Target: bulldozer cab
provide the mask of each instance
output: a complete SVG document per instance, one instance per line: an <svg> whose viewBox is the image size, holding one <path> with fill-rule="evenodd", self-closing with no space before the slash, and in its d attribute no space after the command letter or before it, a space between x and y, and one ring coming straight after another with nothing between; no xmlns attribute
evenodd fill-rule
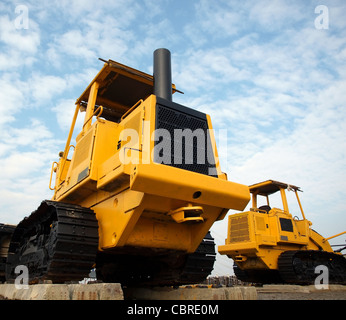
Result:
<svg viewBox="0 0 346 320"><path fill-rule="evenodd" d="M252 196L252 206L251 211L261 212L267 214L272 210L270 198L275 194L280 193L282 207L281 211L289 214L290 212L289 208L286 194L286 190L294 192L298 203L301 214L305 221L305 217L298 194L298 191L302 191L298 186L292 185L280 182L273 180L268 180L263 182L262 182L249 186L249 189Z"/></svg>
<svg viewBox="0 0 346 320"><path fill-rule="evenodd" d="M90 99L94 107L92 111L96 111L99 106L103 107L102 117L109 121L120 122L121 118L140 100L144 100L154 92L154 80L153 76L148 74L124 65L110 59L109 61L102 60L105 64L98 74L76 101L76 105L84 106L86 107ZM173 83L172 86L172 93L178 91ZM97 91L96 97L92 97L91 93L93 90ZM93 87L97 86L97 90Z"/></svg>

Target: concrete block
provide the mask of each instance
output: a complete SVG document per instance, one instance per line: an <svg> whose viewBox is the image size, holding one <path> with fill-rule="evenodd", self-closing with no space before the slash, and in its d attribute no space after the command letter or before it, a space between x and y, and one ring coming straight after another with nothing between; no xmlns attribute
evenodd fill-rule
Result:
<svg viewBox="0 0 346 320"><path fill-rule="evenodd" d="M14 284L4 284L0 285L0 295L8 299L15 300L122 300L124 299L121 285L117 283L104 283L100 284L70 284L72 285L64 284L41 284L31 285L27 288L17 289Z"/></svg>
<svg viewBox="0 0 346 320"><path fill-rule="evenodd" d="M15 286L12 284L2 284L0 290L0 295L8 299L14 299L15 293Z"/></svg>
<svg viewBox="0 0 346 320"><path fill-rule="evenodd" d="M180 291L180 298L176 299L178 300L227 300L226 292L220 288L190 288L192 289L186 288L181 288Z"/></svg>
<svg viewBox="0 0 346 320"><path fill-rule="evenodd" d="M99 300L124 300L124 297L122 288L120 284L118 283L103 283L105 284L100 284L99 295Z"/></svg>
<svg viewBox="0 0 346 320"><path fill-rule="evenodd" d="M271 293L289 293L294 292L305 293L309 293L310 291L309 286L291 285L263 285L263 287L261 288L257 288L258 292Z"/></svg>
<svg viewBox="0 0 346 320"><path fill-rule="evenodd" d="M73 287L72 291L71 300L98 300L98 293L94 285L80 284L76 284L78 285L72 285Z"/></svg>
<svg viewBox="0 0 346 320"><path fill-rule="evenodd" d="M32 288L30 286L27 288L15 288L15 285L13 285L13 299L18 300L29 300L31 294Z"/></svg>
<svg viewBox="0 0 346 320"><path fill-rule="evenodd" d="M71 300L124 300L123 292L120 283L101 283L99 284L84 284L70 285L70 294Z"/></svg>
<svg viewBox="0 0 346 320"><path fill-rule="evenodd" d="M319 289L314 285L310 285L306 287L308 287L310 292L315 292L332 291L334 292L339 291L346 291L346 285L341 285L331 284L327 286L327 289Z"/></svg>
<svg viewBox="0 0 346 320"><path fill-rule="evenodd" d="M243 290L239 287L232 287L210 288L179 288L175 289L170 287L156 287L152 288L126 288L125 295L126 299L147 300L244 300L243 291L247 300L257 300L257 295L256 288L246 288Z"/></svg>
<svg viewBox="0 0 346 320"><path fill-rule="evenodd" d="M258 296L257 297L257 292L256 287L241 287L243 286L239 287L241 289L242 295L243 300L257 300Z"/></svg>
<svg viewBox="0 0 346 320"><path fill-rule="evenodd" d="M242 291L240 287L226 287L224 289L226 296L226 300L243 300L243 296Z"/></svg>
<svg viewBox="0 0 346 320"><path fill-rule="evenodd" d="M36 284L38 285L34 285L30 286L31 290L30 296L28 300L69 300L70 298L69 292L68 285L62 284Z"/></svg>
<svg viewBox="0 0 346 320"><path fill-rule="evenodd" d="M28 290L30 289L17 289L14 284L2 284L0 287L0 295L8 299L15 300L22 300L23 298L25 299L28 295Z"/></svg>

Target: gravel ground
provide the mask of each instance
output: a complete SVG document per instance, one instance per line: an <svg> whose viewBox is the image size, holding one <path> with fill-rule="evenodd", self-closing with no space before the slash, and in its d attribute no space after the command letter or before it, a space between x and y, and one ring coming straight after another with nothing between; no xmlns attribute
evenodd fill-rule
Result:
<svg viewBox="0 0 346 320"><path fill-rule="evenodd" d="M326 289L326 291L306 293L295 292L283 293L258 293L258 300L346 300L346 291L327 291Z"/></svg>
<svg viewBox="0 0 346 320"><path fill-rule="evenodd" d="M329 285L329 289L322 289L318 290L314 285L305 286L293 285L265 285L262 287L257 287L257 292L258 300L346 300L346 286L340 285Z"/></svg>

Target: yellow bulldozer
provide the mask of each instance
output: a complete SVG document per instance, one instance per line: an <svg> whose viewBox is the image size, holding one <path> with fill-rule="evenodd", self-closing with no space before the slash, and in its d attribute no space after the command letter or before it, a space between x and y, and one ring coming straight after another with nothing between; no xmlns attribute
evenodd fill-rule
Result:
<svg viewBox="0 0 346 320"><path fill-rule="evenodd" d="M171 285L201 282L211 273L215 259L215 244L209 232L214 222L223 219L229 209L243 210L250 199L250 194L247 186L229 181L220 167L210 116L172 101L172 94L178 91L171 81L171 58L168 49L157 49L154 53L154 74L150 75L112 60L104 61L103 67L77 100L73 119L64 150L60 152L58 161L53 163L49 186L54 192L53 199L43 201L39 207L17 225L14 231L6 229L7 234L13 234L7 251L8 241L0 244L3 258L7 254L5 273L8 281L16 279L16 267L23 264L27 267L31 283L47 279L57 283L80 280L87 276L92 268L96 268L98 280L128 284ZM77 118L83 111L85 115L82 128L75 128Z"/></svg>
<svg viewBox="0 0 346 320"><path fill-rule="evenodd" d="M346 246L334 251L328 241L331 239L346 233L346 231L330 237L325 238L311 228L312 223L306 219L298 194L300 187L272 180L269 180L249 186L252 197L252 206L250 211L229 215L227 238L224 245L218 246L218 252L231 258L234 262L234 272L239 279L246 282L263 283L280 283L313 284L319 272L318 266L324 266L327 270L329 283L346 284L346 258L340 253ZM301 212L301 218L293 214L293 210L289 209L286 191L295 193L296 207ZM282 209L271 207L269 198L279 194Z"/></svg>

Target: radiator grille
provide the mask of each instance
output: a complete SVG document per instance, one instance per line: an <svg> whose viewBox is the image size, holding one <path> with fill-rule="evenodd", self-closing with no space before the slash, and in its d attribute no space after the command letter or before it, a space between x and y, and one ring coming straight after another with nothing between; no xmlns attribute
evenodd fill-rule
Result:
<svg viewBox="0 0 346 320"><path fill-rule="evenodd" d="M76 149L73 162L73 168L71 169L74 169L84 161L87 159L91 160L90 159L90 153L92 146L92 142L94 130L90 130L80 141Z"/></svg>
<svg viewBox="0 0 346 320"><path fill-rule="evenodd" d="M231 217L230 220L230 242L239 242L248 241L250 240L249 235L249 227L248 218L246 214L245 216L235 217Z"/></svg>
<svg viewBox="0 0 346 320"><path fill-rule="evenodd" d="M214 158L208 130L208 126L206 118L202 119L192 114L159 104L156 105L156 129L155 140L154 161L160 163L178 168L216 177L217 176Z"/></svg>

